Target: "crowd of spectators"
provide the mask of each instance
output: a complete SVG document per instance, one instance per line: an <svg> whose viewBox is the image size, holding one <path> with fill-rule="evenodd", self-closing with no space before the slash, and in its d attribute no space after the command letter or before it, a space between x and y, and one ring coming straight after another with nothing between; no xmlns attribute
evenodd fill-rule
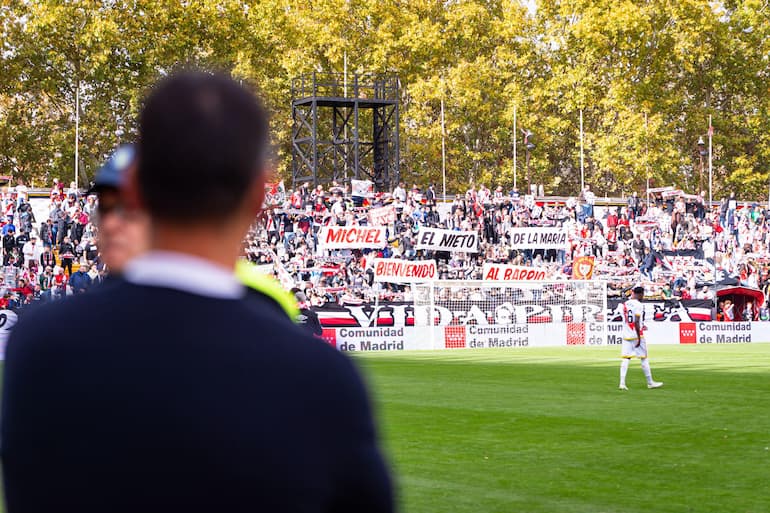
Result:
<svg viewBox="0 0 770 513"><path fill-rule="evenodd" d="M304 185L292 191L272 190L267 205L244 242L246 257L276 274L287 288L299 287L315 307L328 303L355 304L391 300L412 301L412 291L409 285L374 282L372 258L436 259L440 280L481 280L483 263L502 263L533 267L545 272L547 280L571 280L573 260L581 255L595 257L594 278L608 281L610 296L617 296L635 284L645 284L649 297L664 299L714 299L714 283L733 279L735 283L770 293L770 211L755 203L738 202L732 193L709 208L704 194L690 195L669 188L656 190L644 197L635 192L621 203L598 205L589 185L576 197L556 198L521 194L516 188L506 191L502 188L474 187L446 202L440 201L434 186L398 185L391 192L353 196L344 186L334 183L329 187ZM16 308L34 302L81 293L104 278L106 271L99 255L95 220L96 196L82 194L72 185L68 188L57 182L51 190L45 219L36 219L23 182L0 193L3 269L0 279L0 308ZM322 226L368 225L370 209L392 205L396 219L387 225L388 245L377 250L319 250L317 235ZM416 236L422 226L479 233L479 253L416 250ZM510 243L509 229L529 226L561 227L569 236L569 246L562 250L520 250Z"/></svg>
<svg viewBox="0 0 770 513"><path fill-rule="evenodd" d="M502 188L472 187L449 202L440 202L433 186L408 188L402 182L389 193L353 197L344 186L333 184L331 188L302 186L283 195L273 195L271 207L261 216L246 241L248 258L259 264L276 264L277 275L288 286L302 287L313 304L332 302L351 304L381 300L411 300L410 286L373 281L372 258L437 259L440 279L480 279L484 262L507 263L544 269L548 280L570 280L572 261L579 256L595 257L594 278L608 281L610 297L638 283L646 286L649 298L714 299L714 284L732 278L742 285L767 290L770 283L770 212L756 203L740 203L732 193L710 208L704 193L693 195L668 188L653 190L649 196L634 193L619 204L598 206L589 185L575 197L557 199L523 194L515 188L507 191ZM368 210L392 204L397 219L388 225L388 247L375 250L317 250L317 233L325 225L351 226L369 224ZM479 232L481 243L478 254L415 250L415 238L421 226ZM569 234L569 246L563 250L520 250L510 243L509 229L529 226L559 226Z"/></svg>
<svg viewBox="0 0 770 513"><path fill-rule="evenodd" d="M2 235L3 272L0 276L0 309L18 309L33 303L85 292L92 284L103 279L105 270L99 259L96 228L93 221L96 210L96 198L92 196L83 196L72 183L68 189L57 180L51 190L45 219L37 219L29 199L29 188L20 180L17 185L8 187L0 195L0 228Z"/></svg>

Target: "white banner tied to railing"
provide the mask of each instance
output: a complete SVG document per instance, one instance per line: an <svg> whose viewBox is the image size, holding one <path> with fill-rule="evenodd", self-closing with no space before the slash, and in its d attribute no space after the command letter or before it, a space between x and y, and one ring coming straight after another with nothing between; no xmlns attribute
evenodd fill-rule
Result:
<svg viewBox="0 0 770 513"><path fill-rule="evenodd" d="M567 231L561 228L543 227L529 227L527 228L511 228L509 231L512 246L517 249L567 249L569 246L569 239Z"/></svg>
<svg viewBox="0 0 770 513"><path fill-rule="evenodd" d="M395 208L391 205L372 209L368 212L369 217L369 221L372 226L385 226L395 221L396 219L396 215Z"/></svg>
<svg viewBox="0 0 770 513"><path fill-rule="evenodd" d="M318 236L318 244L320 249L345 249L382 248L387 245L386 228L382 227L356 226L346 226L342 227L334 226L327 226L320 228Z"/></svg>
<svg viewBox="0 0 770 513"><path fill-rule="evenodd" d="M410 283L425 282L437 279L437 266L435 260L408 261L404 260L376 258L373 262L374 270L374 280L380 282Z"/></svg>
<svg viewBox="0 0 770 513"><path fill-rule="evenodd" d="M374 190L373 189L374 184L370 181L366 180L351 180L351 195L361 197L368 197L373 194Z"/></svg>
<svg viewBox="0 0 770 513"><path fill-rule="evenodd" d="M478 253L479 235L477 232L467 231L457 231L433 228L420 227L417 237L416 249L425 250L474 253Z"/></svg>

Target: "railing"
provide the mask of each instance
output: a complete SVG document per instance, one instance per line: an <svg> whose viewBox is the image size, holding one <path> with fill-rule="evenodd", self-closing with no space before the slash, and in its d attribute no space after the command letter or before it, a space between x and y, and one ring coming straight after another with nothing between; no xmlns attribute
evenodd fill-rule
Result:
<svg viewBox="0 0 770 513"><path fill-rule="evenodd" d="M368 99L394 101L398 101L399 82L397 76L384 74L358 74L348 75L347 81L345 73L321 72L315 72L311 74L292 79L292 96L295 100L312 97L348 98L353 99Z"/></svg>

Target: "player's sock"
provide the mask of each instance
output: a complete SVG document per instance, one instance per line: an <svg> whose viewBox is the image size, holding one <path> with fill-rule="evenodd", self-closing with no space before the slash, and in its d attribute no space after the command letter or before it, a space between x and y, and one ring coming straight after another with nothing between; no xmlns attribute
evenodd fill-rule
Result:
<svg viewBox="0 0 770 513"><path fill-rule="evenodd" d="M652 384L653 383L653 379L650 366L647 358L641 360L641 366L645 376L648 384Z"/></svg>
<svg viewBox="0 0 770 513"><path fill-rule="evenodd" d="M620 373L620 386L622 387L626 385L626 377L629 366L630 360L627 358L622 358L621 362Z"/></svg>

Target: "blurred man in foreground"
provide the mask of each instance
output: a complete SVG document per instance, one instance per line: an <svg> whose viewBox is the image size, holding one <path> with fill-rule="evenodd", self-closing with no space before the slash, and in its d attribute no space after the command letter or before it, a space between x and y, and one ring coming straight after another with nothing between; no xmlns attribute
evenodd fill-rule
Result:
<svg viewBox="0 0 770 513"><path fill-rule="evenodd" d="M252 95L227 77L190 72L164 80L149 97L140 117L138 164L125 185L126 209L145 208L151 221L150 251L127 263L121 278L87 293L31 312L20 321L9 342L4 377L2 412L2 462L8 511L147 512L157 511L386 512L393 510L390 481L376 442L370 407L362 381L346 357L293 324L287 316L275 315L275 306L266 295L260 304L233 275L241 241L263 202L268 132L265 111ZM55 331L56 326L90 324L89 334Z"/></svg>

